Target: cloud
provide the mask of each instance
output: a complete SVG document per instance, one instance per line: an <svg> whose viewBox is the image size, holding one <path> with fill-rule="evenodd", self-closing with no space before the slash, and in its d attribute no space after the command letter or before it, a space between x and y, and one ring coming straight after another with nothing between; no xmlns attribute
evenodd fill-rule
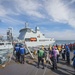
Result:
<svg viewBox="0 0 75 75"><path fill-rule="evenodd" d="M56 31L48 32L50 31L45 32L45 35L48 37L55 38L57 40L63 40L61 39L66 40L75 40L75 32L74 34L75 31L73 30L64 30L66 31L62 31L58 32L60 31Z"/></svg>
<svg viewBox="0 0 75 75"><path fill-rule="evenodd" d="M6 29L2 28L0 28L0 35L6 35Z"/></svg>
<svg viewBox="0 0 75 75"><path fill-rule="evenodd" d="M43 27L41 27L40 30L43 34L45 34L46 39L47 37L50 38L54 38L56 40L75 40L75 32L74 34L75 30L73 29L68 29L60 30L60 32L58 27L57 26L57 30L53 30L51 31L50 29Z"/></svg>
<svg viewBox="0 0 75 75"><path fill-rule="evenodd" d="M7 12L3 9L5 8L0 5L0 16L3 16L1 17L6 16Z"/></svg>
<svg viewBox="0 0 75 75"><path fill-rule="evenodd" d="M0 0L0 8L1 12L0 10L0 16L1 20L3 20L7 23L11 23L12 21L13 25L15 22L15 25L17 21L18 22L20 23L20 21L23 25L22 21L21 21L14 17L13 19L12 16L16 16L17 17L23 15L27 15L32 17L41 18L45 18L42 12L42 15L40 11L39 11L41 7L42 9L42 4L37 1L39 0L17 0L19 1L15 0L11 0L13 1L7 0Z"/></svg>
<svg viewBox="0 0 75 75"><path fill-rule="evenodd" d="M35 17L36 18L37 18L36 20L37 20L39 20L35 22L37 23L33 22L36 24L34 25L39 24L37 25L41 24L48 25L53 23L51 22L58 22L58 23L60 22L60 25L64 25L62 24L61 23L65 23L65 25L69 25L74 28L75 28L75 8L74 3L75 5L75 0L65 0L67 1L63 0L39 0L41 1L37 0L10 0L12 1L8 0L0 0L0 22L2 22L6 23L10 25L14 25L23 24L24 26L24 20L30 20L31 17L32 20L35 21ZM55 37L57 39L64 39L62 38L67 39L67 38L70 39L74 39L74 37L70 37L73 36L75 36L74 33L75 32L71 30L67 30L59 32L58 31L50 32L47 30L45 31L49 33L45 33L47 34L47 37L50 33L50 36ZM26 16L30 17L29 19L26 19ZM22 18L23 15L25 18ZM62 36L57 36L57 35L61 35ZM59 27L56 28L58 29L61 27L57 28ZM20 17L21 15L21 19ZM34 20L33 18L34 17ZM62 35L63 34L65 35ZM70 35L71 33L71 36ZM65 36L67 37L64 37Z"/></svg>
<svg viewBox="0 0 75 75"><path fill-rule="evenodd" d="M17 12L16 14L13 10L9 10L11 9L5 7L5 6L2 5L2 1L0 1L0 22L8 23L10 26L10 24L13 25L20 24L24 24L24 22L20 20L18 20L9 16L9 15L13 16L11 15L17 15ZM3 1L4 1L5 0L3 0Z"/></svg>
<svg viewBox="0 0 75 75"><path fill-rule="evenodd" d="M0 8L1 12L0 10L0 16L2 17L6 17L13 18L10 16L17 15L17 18L20 14L20 16L23 15L27 15L31 17L35 17L41 19L42 18L46 19L50 19L50 21L61 22L62 23L66 23L72 27L74 27L75 29L75 22L74 24L75 16L75 9L71 7L72 5L75 1L75 0L69 0L71 1L66 0L66 3L65 0L40 0L42 1L34 0L17 0L19 1L15 0L11 0L13 1L7 0L0 0ZM18 20L15 18L14 16L14 20ZM7 20L8 22L8 19Z"/></svg>
<svg viewBox="0 0 75 75"><path fill-rule="evenodd" d="M14 19L10 17L7 16L5 17L0 18L2 19L2 22L10 24L11 26L14 25L24 24L26 22L23 21Z"/></svg>
<svg viewBox="0 0 75 75"><path fill-rule="evenodd" d="M64 4L59 1L61 0L55 0L57 1L53 0L48 0L46 3L46 8L47 12L54 20L59 22L60 21L64 21L68 19L68 12L66 12L66 7L63 5Z"/></svg>
<svg viewBox="0 0 75 75"><path fill-rule="evenodd" d="M19 1L15 0L14 1L16 5L15 4L16 7L16 11L17 9L18 13L22 14L26 14L32 16L39 18L44 18L44 15L40 13L39 9L42 7L42 4L37 1L39 0L17 0Z"/></svg>
<svg viewBox="0 0 75 75"><path fill-rule="evenodd" d="M12 1L8 0L0 0L0 8L1 12L0 10L0 16L5 17L3 16L14 15L18 15L17 11L16 13L15 5L14 1L10 0Z"/></svg>
<svg viewBox="0 0 75 75"><path fill-rule="evenodd" d="M50 17L50 18L52 18L54 22L55 21L56 22L66 23L71 26L70 26L75 28L75 23L74 23L74 20L75 20L75 9L73 9L72 7L69 6L72 6L72 5L75 2L75 0L73 0L70 2L69 3L68 2L66 4L62 0L47 0L47 1L44 1L45 9ZM68 4L67 4L68 3Z"/></svg>

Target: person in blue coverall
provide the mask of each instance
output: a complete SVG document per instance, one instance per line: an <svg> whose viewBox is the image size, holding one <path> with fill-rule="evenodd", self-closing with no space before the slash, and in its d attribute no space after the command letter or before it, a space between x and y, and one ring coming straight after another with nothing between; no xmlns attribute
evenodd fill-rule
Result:
<svg viewBox="0 0 75 75"><path fill-rule="evenodd" d="M66 49L66 53L67 63L69 66L70 62L70 50L67 44Z"/></svg>
<svg viewBox="0 0 75 75"><path fill-rule="evenodd" d="M25 49L23 45L20 47L20 61L23 65L24 63L25 59L24 61Z"/></svg>
<svg viewBox="0 0 75 75"><path fill-rule="evenodd" d="M15 46L16 56L16 61L20 61L20 53L19 52L20 48L18 44Z"/></svg>

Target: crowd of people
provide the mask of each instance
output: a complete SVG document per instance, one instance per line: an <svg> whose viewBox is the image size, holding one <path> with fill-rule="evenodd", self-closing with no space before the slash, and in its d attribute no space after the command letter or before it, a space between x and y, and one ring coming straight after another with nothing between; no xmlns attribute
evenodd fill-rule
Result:
<svg viewBox="0 0 75 75"><path fill-rule="evenodd" d="M74 50L75 47L71 44L65 45L67 44L63 45L59 46L60 45L55 44L57 45L49 46L49 48L44 48L46 47L42 48L43 47L39 48L39 50L37 52L38 57L37 55L38 61L37 60L38 63L37 65L39 69L40 61L42 62L43 70L45 66L44 63L44 61L49 62L49 63L52 67L53 71L54 70L58 69L57 64L58 63L60 63L60 58L59 60L60 54L62 56L62 60L65 61L66 61L67 64L70 65L70 59L71 61L70 56L70 51L73 51L74 53L72 54L74 54L72 59L73 63L73 66L75 70L75 48ZM24 56L26 52L24 51L26 51L24 45L20 45L18 44L14 47L14 51L16 51L16 61L20 62L20 63L24 64L25 60L24 61Z"/></svg>
<svg viewBox="0 0 75 75"><path fill-rule="evenodd" d="M57 45L53 46L55 45L49 47L48 49L44 48L40 48L40 50L38 50L38 67L39 69L39 64L41 60L43 68L44 70L44 61L45 59L47 63L48 61L52 67L53 71L54 70L58 69L57 64L58 63L60 63L60 58L59 60L60 56L62 57L62 61L63 61L67 62L64 64L71 65L71 60L73 61L73 64L72 65L75 70L75 51L74 49L73 51L69 49L72 47L70 46L65 44L64 46L63 44L59 50L59 46ZM73 54L73 58L71 59L70 59L70 53L71 51L74 52Z"/></svg>

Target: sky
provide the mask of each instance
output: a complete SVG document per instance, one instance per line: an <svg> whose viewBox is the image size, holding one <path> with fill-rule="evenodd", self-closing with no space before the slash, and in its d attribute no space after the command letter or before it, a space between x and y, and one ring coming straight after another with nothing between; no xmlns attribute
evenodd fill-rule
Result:
<svg viewBox="0 0 75 75"><path fill-rule="evenodd" d="M18 37L19 33L19 30L25 27L25 23L27 22L29 27L33 29L35 29L36 25L37 26L39 27L41 32L45 34L45 36L50 38L50 37L55 39L56 40L75 40L75 0L0 0L0 35L5 35L8 28L11 28L9 27L13 28L13 35L14 37Z"/></svg>

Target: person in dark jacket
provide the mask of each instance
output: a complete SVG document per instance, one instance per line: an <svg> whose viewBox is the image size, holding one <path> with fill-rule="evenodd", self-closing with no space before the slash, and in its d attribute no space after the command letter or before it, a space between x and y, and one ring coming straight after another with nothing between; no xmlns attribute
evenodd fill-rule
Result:
<svg viewBox="0 0 75 75"><path fill-rule="evenodd" d="M67 64L70 65L70 50L68 46L66 46L66 52Z"/></svg>
<svg viewBox="0 0 75 75"><path fill-rule="evenodd" d="M74 73L73 75L75 75L75 49L74 51L74 55L72 59L73 63Z"/></svg>
<svg viewBox="0 0 75 75"><path fill-rule="evenodd" d="M23 65L25 61L24 59L25 51L25 50L24 46L21 46L20 49L20 61Z"/></svg>
<svg viewBox="0 0 75 75"><path fill-rule="evenodd" d="M52 65L53 63L52 68L53 70L57 69L57 53L55 49L56 48L53 48L52 53Z"/></svg>
<svg viewBox="0 0 75 75"><path fill-rule="evenodd" d="M75 70L75 54L72 59L73 63L73 66Z"/></svg>
<svg viewBox="0 0 75 75"><path fill-rule="evenodd" d="M16 56L16 61L20 61L20 53L19 52L20 48L18 44L15 46Z"/></svg>

